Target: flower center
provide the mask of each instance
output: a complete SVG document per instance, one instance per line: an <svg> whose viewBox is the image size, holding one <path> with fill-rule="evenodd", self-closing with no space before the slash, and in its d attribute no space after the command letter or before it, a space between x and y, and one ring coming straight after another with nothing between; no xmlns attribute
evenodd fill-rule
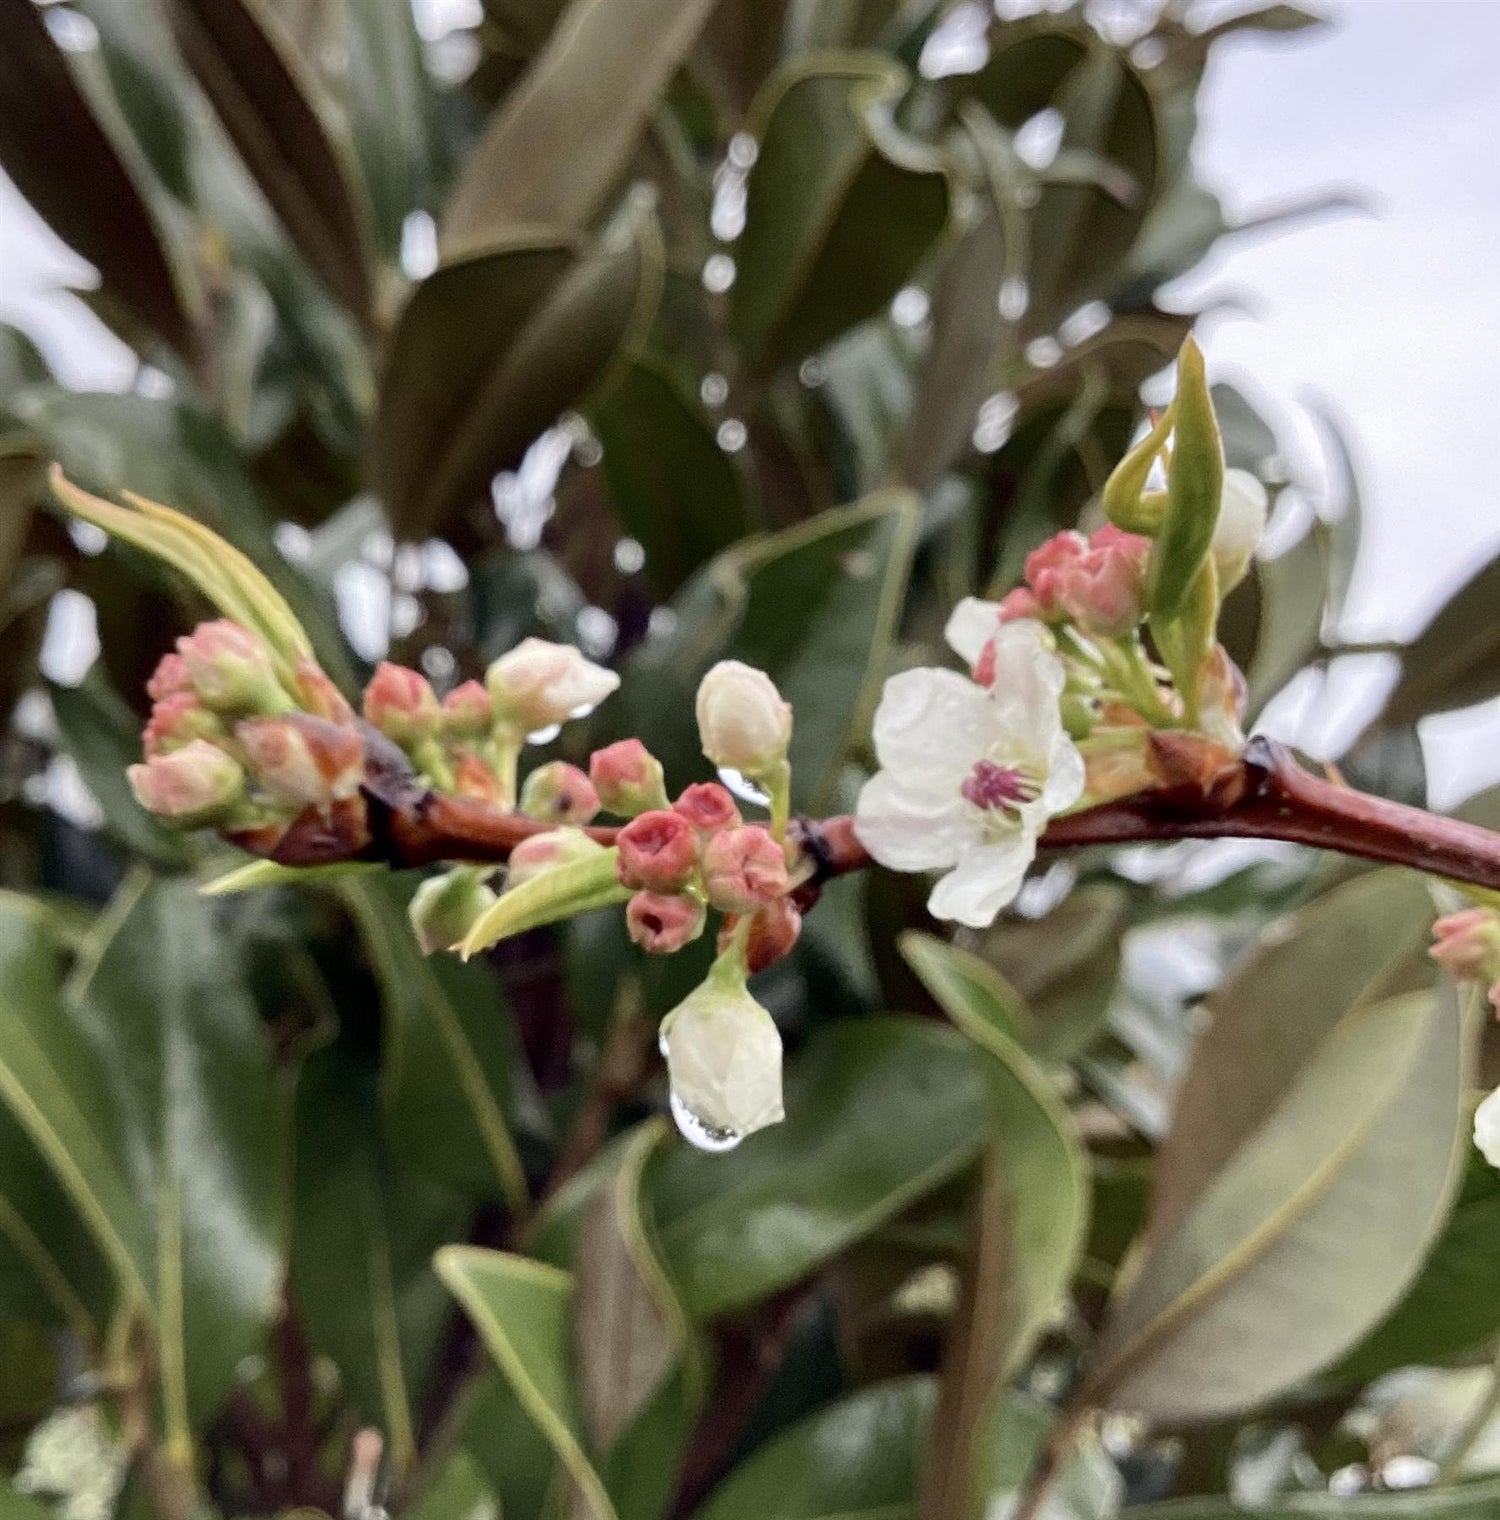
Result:
<svg viewBox="0 0 1500 1520"><path fill-rule="evenodd" d="M960 788L962 796L971 804L984 811L1004 810L1035 800L1040 790L1035 780L1019 768L1002 765L990 760L979 760Z"/></svg>

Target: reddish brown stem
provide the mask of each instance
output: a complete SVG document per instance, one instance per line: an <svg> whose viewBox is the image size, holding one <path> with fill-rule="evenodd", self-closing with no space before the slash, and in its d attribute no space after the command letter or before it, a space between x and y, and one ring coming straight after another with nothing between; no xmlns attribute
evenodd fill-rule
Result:
<svg viewBox="0 0 1500 1520"><path fill-rule="evenodd" d="M1240 758L1199 779L1161 787L1053 820L1041 838L1044 848L1062 848L1196 838L1242 837L1288 841L1409 868L1500 891L1500 834L1326 781L1307 772L1285 746L1257 737ZM394 786L388 776L368 789L373 824L340 844L323 829L314 841L293 828L274 851L274 858L295 866L343 858L382 859L402 868L447 861L502 862L521 839L548 827L475 800L422 792L404 779ZM872 864L847 815L798 822L803 847L814 863L813 884ZM599 843L612 844L617 830L597 827L588 831Z"/></svg>

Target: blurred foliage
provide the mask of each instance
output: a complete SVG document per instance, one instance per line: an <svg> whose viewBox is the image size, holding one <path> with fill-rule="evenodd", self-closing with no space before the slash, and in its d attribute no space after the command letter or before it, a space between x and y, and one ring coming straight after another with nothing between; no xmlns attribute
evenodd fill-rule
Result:
<svg viewBox="0 0 1500 1520"><path fill-rule="evenodd" d="M1080 520L1144 417L1142 394L1194 322L1162 289L1236 229L1192 170L1196 94L1220 37L1312 25L1289 4L1207 21L1171 2L1124 40L1074 6L1010 20L934 0L484 0L482 9L361 0L0 0L0 165L100 281L77 295L137 359L127 394L70 391L23 333L0 329L0 622L6 631L0 929L0 1516L337 1513L357 1426L383 1435L379 1480L350 1490L350 1514L732 1520L1003 1516L1044 1461L1053 1520L1236 1515L1494 1516L1495 1479L1403 1492L1401 1461L1443 1459L1484 1397L1441 1399L1500 1339L1493 1174L1464 1168L1474 1022L1428 975L1426 887L1293 849L1090 852L1049 864L992 932L935 939L913 883L877 874L832 885L792 957L759 983L789 1048L786 1122L719 1158L690 1150L661 1124L665 1085L641 1038L702 971L692 955L644 965L607 914L528 934L482 962L422 961L404 927L411 879L348 878L209 901L195 892L223 849L163 834L123 786L153 661L204 609L141 555L62 527L40 493L49 458L96 491L137 490L202 518L268 570L346 685L388 652L449 687L531 632L580 643L626 678L583 738L641 734L680 786L699 773L690 694L709 662L730 654L767 668L796 707L799 805L845 807L867 766L867 719L885 674L938 656L942 620L959 595L1006 588L1031 546ZM1225 611L1255 713L1294 680L1315 691L1332 661L1361 526L1353 485L1316 507L1287 481L1276 438L1240 395L1216 390L1229 458L1280 493L1274 543ZM1346 762L1363 785L1421 801L1419 719L1500 694L1492 562L1402 651L1392 695ZM1401 1386L1446 1412L1437 1437L1405 1436L1378 1379L1412 1367ZM1052 1429L1071 1392L1097 1419ZM100 652L85 680L74 666L92 620ZM604 1094L607 1132L578 1141Z"/></svg>

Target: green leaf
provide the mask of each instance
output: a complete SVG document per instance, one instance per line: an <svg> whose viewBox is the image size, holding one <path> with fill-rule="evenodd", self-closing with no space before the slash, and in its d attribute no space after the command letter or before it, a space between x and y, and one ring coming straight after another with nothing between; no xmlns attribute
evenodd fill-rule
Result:
<svg viewBox="0 0 1500 1520"><path fill-rule="evenodd" d="M317 79L308 71L278 15L262 0L167 0L167 13L177 44L245 163L296 246L327 288L363 322L372 315L373 290L368 252L368 208L363 202L349 144L333 123Z"/></svg>
<svg viewBox="0 0 1500 1520"><path fill-rule="evenodd" d="M689 385L662 361L642 356L625 364L591 409L590 420L603 447L603 471L621 528L645 549L645 574L655 594L664 599L673 595L694 570L746 534L748 518L744 487L732 458L719 447L710 424Z"/></svg>
<svg viewBox="0 0 1500 1520"><path fill-rule="evenodd" d="M1253 1508L1238 1506L1226 1498L1195 1498L1130 1508L1131 1520L1250 1520L1362 1520L1491 1520L1500 1506L1500 1478L1489 1477L1472 1481L1404 1491L1376 1492L1347 1496L1316 1492L1283 1494Z"/></svg>
<svg viewBox="0 0 1500 1520"><path fill-rule="evenodd" d="M550 227L573 233L588 226L626 169L650 115L712 9L713 0L572 0L539 54L500 107L465 162L440 223L444 259L460 258L524 227Z"/></svg>
<svg viewBox="0 0 1500 1520"><path fill-rule="evenodd" d="M229 896L281 886L322 885L334 880L377 873L389 869L379 862L343 861L321 866L293 867L262 859L249 862L212 879L200 887L201 894L208 897Z"/></svg>
<svg viewBox="0 0 1500 1520"><path fill-rule="evenodd" d="M392 522L403 536L421 539L454 514L484 499L494 473L518 465L528 446L568 408L584 407L620 351L649 323L657 302L663 256L650 217L638 216L630 228L616 227L585 255L565 235L519 231L466 258L446 264L416 288L397 322L380 384L378 411L372 434L371 468Z"/></svg>
<svg viewBox="0 0 1500 1520"><path fill-rule="evenodd" d="M617 1520L616 1512L588 1456L569 1361L569 1323L573 1284L565 1272L526 1258L469 1246L449 1245L435 1254L434 1263L438 1276L458 1300L531 1420L541 1429L569 1475L589 1520Z"/></svg>
<svg viewBox="0 0 1500 1520"><path fill-rule="evenodd" d="M506 891L475 921L459 949L465 959L519 933L592 910L624 902L632 893L617 878L617 850L613 848L553 867Z"/></svg>
<svg viewBox="0 0 1500 1520"><path fill-rule="evenodd" d="M635 1130L624 1147L617 1173L592 1197L582 1222L574 1278L573 1344L581 1406L592 1449L601 1454L601 1478L623 1520L651 1520L666 1513L674 1494L678 1457L689 1436L702 1392L703 1371L685 1312L661 1257L643 1186L646 1169L668 1130L665 1121L656 1118Z"/></svg>
<svg viewBox="0 0 1500 1520"><path fill-rule="evenodd" d="M906 90L907 76L893 61L875 54L818 54L790 63L769 81L755 105L752 128L761 146L747 182L746 226L736 250L737 275L731 294L731 323L753 369L763 374L818 348L879 309L897 292L941 233L948 215L948 186L941 158L894 126L894 107Z"/></svg>
<svg viewBox="0 0 1500 1520"><path fill-rule="evenodd" d="M124 1170L113 1100L100 1059L66 1012L61 998L59 956L39 922L39 907L10 893L0 898L0 1099L47 1163L108 1260L125 1295L144 1305L153 1302L154 1262L142 1216Z"/></svg>
<svg viewBox="0 0 1500 1520"><path fill-rule="evenodd" d="M1011 1039L1023 1038L1031 1019L1020 997L1003 976L979 956L924 932L911 930L901 934L897 943L901 954L931 996L958 1026L975 1038L974 1028L990 1028Z"/></svg>
<svg viewBox="0 0 1500 1520"><path fill-rule="evenodd" d="M121 844L152 861L167 866L181 866L190 856L184 839L164 827L136 801L126 775L126 767L141 758L141 722L96 668L75 688L47 685L63 748L74 760L84 781L100 805L106 828Z"/></svg>
<svg viewBox="0 0 1500 1520"><path fill-rule="evenodd" d="M186 879L155 883L141 872L128 879L99 925L69 990L106 1069L120 1119L122 1162L154 1238L153 1300L158 1306L158 1356L169 1439L182 1435L215 1411L233 1382L239 1362L259 1348L277 1309L284 1243L279 1237L271 1067L268 1044L233 950L216 928L210 907Z"/></svg>
<svg viewBox="0 0 1500 1520"><path fill-rule="evenodd" d="M42 496L45 457L38 440L24 434L0 437L0 592L8 587L24 549L33 507ZM2 380L0 380L0 405L4 401Z"/></svg>
<svg viewBox="0 0 1500 1520"><path fill-rule="evenodd" d="M383 1430L396 1469L406 1471L416 1454L414 1405L422 1392L444 1336L451 1307L430 1266L433 1250L465 1229L472 1209L463 1197L395 1159L382 1135L374 1073L341 1043L310 1056L299 1080L296 1111L295 1213L291 1278L311 1344L335 1362L346 1394L361 1417Z"/></svg>
<svg viewBox="0 0 1500 1520"><path fill-rule="evenodd" d="M794 806L814 812L826 807L849 747L863 737L886 667L887 651L906 586L917 524L917 501L907 492L889 491L820 515L792 529L743 542L705 567L678 595L674 633L644 647L631 662L617 715L663 762L671 778L686 777L702 769L694 709L696 686L714 660L733 657L767 671L798 714L790 748Z"/></svg>
<svg viewBox="0 0 1500 1520"><path fill-rule="evenodd" d="M799 1278L971 1164L985 1138L987 1089L982 1065L965 1043L937 1025L909 1020L882 1018L841 1021L815 1035L787 1072L785 1122L754 1136L728 1155L708 1156L681 1145L662 1156L650 1185L663 1253L690 1313L701 1320L757 1301Z"/></svg>
<svg viewBox="0 0 1500 1520"><path fill-rule="evenodd" d="M1500 691L1500 622L1493 613L1500 600L1500 558L1498 554L1456 591L1403 653L1400 677L1385 706L1382 720L1396 725L1429 714L1464 707L1489 699Z"/></svg>
<svg viewBox="0 0 1500 1520"><path fill-rule="evenodd" d="M59 236L100 271L105 287L151 330L184 356L194 352L201 297L191 282L189 266L166 239L147 199L143 172L90 109L64 57L50 37L40 9L29 0L0 0L0 162L23 194Z"/></svg>
<svg viewBox="0 0 1500 1520"><path fill-rule="evenodd" d="M1251 713L1256 712L1301 669L1318 650L1325 618L1325 601L1328 585L1328 564L1321 536L1314 530L1274 559L1258 561L1253 572L1259 588L1260 607L1254 654L1247 671Z"/></svg>
<svg viewBox="0 0 1500 1520"><path fill-rule="evenodd" d="M934 1379L922 1375L880 1383L841 1400L767 1442L730 1473L696 1512L693 1520L831 1520L864 1515L869 1520L915 1520L924 1439L937 1402Z"/></svg>
<svg viewBox="0 0 1500 1520"><path fill-rule="evenodd" d="M1462 1159L1472 1043L1451 993L1416 992L1376 1001L1410 936L1388 922L1389 904L1348 896L1290 937L1272 941L1219 999L1184 1083L1177 1119L1159 1159L1157 1195L1140 1269L1112 1308L1085 1396L1168 1420L1203 1418L1253 1406L1328 1364L1389 1310L1411 1280L1441 1224ZM1370 954L1368 938L1383 923L1387 937L1384 959ZM1340 926L1343 954L1335 962L1331 924ZM1377 878L1355 884L1366 893L1390 886Z"/></svg>
<svg viewBox="0 0 1500 1520"><path fill-rule="evenodd" d="M924 1520L968 1520L989 1510L986 1501L994 1488L992 1433L1009 1384L1064 1301L1087 1235L1091 1175L1068 1114L1044 1075L1002 1027L1002 1021L982 998L965 998L948 1010L961 1029L985 1052L992 1140L983 1160L978 1221L965 1267L963 1292L945 1355L933 1444L928 1455L923 1510Z"/></svg>
<svg viewBox="0 0 1500 1520"><path fill-rule="evenodd" d="M1358 1347L1326 1376L1343 1385L1364 1385L1401 1366L1441 1364L1483 1346L1500 1330L1500 1263L1493 1244L1500 1235L1500 1174L1475 1152L1470 1152L1462 1186L1453 1210L1420 1273L1398 1306Z"/></svg>
<svg viewBox="0 0 1500 1520"><path fill-rule="evenodd" d="M391 1146L411 1162L489 1198L503 1199L515 1214L530 1207L526 1178L504 1113L510 1078L510 1029L495 979L483 965L465 966L449 956L427 957L420 952L406 918L404 886L389 876L377 879L344 879L336 889L354 920L378 980L384 1005L381 1094Z"/></svg>

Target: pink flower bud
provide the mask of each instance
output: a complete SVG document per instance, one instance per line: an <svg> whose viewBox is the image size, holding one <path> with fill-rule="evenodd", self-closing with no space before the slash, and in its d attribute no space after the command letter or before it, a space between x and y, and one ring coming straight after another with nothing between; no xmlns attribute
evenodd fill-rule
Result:
<svg viewBox="0 0 1500 1520"><path fill-rule="evenodd" d="M356 796L364 775L364 740L358 732L305 713L291 713L280 717L248 719L236 724L235 735L246 753L248 767L257 785L277 801L291 806L326 808L330 803Z"/></svg>
<svg viewBox="0 0 1500 1520"><path fill-rule="evenodd" d="M283 711L290 705L276 678L269 653L259 638L239 625L225 619L199 624L192 634L179 639L176 647L186 666L195 692L207 706L218 711L272 713Z"/></svg>
<svg viewBox="0 0 1500 1520"><path fill-rule="evenodd" d="M476 680L469 680L450 691L441 703L445 730L452 736L462 738L480 738L489 733L493 723L493 710L488 691L482 683Z"/></svg>
<svg viewBox="0 0 1500 1520"><path fill-rule="evenodd" d="M127 776L135 796L144 808L161 818L184 824L209 822L241 797L244 789L244 772L232 757L215 745L199 738L170 753L152 755L145 764L128 767Z"/></svg>
<svg viewBox="0 0 1500 1520"><path fill-rule="evenodd" d="M508 889L513 889L551 869L599 854L605 848L578 829L560 828L529 836L514 847L509 856L506 884Z"/></svg>
<svg viewBox="0 0 1500 1520"><path fill-rule="evenodd" d="M761 908L754 916L746 944L746 967L750 974L759 974L788 955L799 939L802 926L802 915L788 897L781 897ZM718 950L722 953L727 949L741 920L732 914L724 920L718 939Z"/></svg>
<svg viewBox="0 0 1500 1520"><path fill-rule="evenodd" d="M704 847L704 885L710 904L724 912L748 913L785 894L788 889L788 873L783 849L762 825L749 825L724 830L711 836Z"/></svg>
<svg viewBox="0 0 1500 1520"><path fill-rule="evenodd" d="M743 821L740 812L727 788L715 782L695 783L687 787L672 806L673 810L688 820L701 838L723 829L737 826Z"/></svg>
<svg viewBox="0 0 1500 1520"><path fill-rule="evenodd" d="M432 687L420 672L382 660L378 665L363 695L363 717L373 726L404 749L436 734L441 718L441 709Z"/></svg>
<svg viewBox="0 0 1500 1520"><path fill-rule="evenodd" d="M617 840L619 849L618 874L622 885L633 888L671 894L688 884L697 869L697 837L691 825L677 813L662 808L640 814L621 830Z"/></svg>
<svg viewBox="0 0 1500 1520"><path fill-rule="evenodd" d="M162 656L146 685L147 695L155 702L160 702L171 696L187 693L195 695L191 676L186 662L181 655L170 652Z"/></svg>
<svg viewBox="0 0 1500 1520"><path fill-rule="evenodd" d="M633 817L642 812L667 807L663 767L638 738L630 738L614 743L594 752L590 758L589 773L605 811L623 817Z"/></svg>
<svg viewBox="0 0 1500 1520"><path fill-rule="evenodd" d="M540 767L528 776L522 788L520 810L525 816L541 821L567 825L585 825L599 812L599 797L589 776L576 766L555 760Z"/></svg>
<svg viewBox="0 0 1500 1520"><path fill-rule="evenodd" d="M355 721L353 710L341 691L322 669L311 659L304 656L298 662L295 673L296 693L301 709L313 715L344 726L352 727Z"/></svg>
<svg viewBox="0 0 1500 1520"><path fill-rule="evenodd" d="M509 802L503 785L489 765L478 754L467 750L459 756L454 768L454 793L459 796L468 797L508 810Z"/></svg>
<svg viewBox="0 0 1500 1520"><path fill-rule="evenodd" d="M619 686L618 675L589 661L575 648L530 637L491 664L485 676L496 719L510 724L525 732L543 729L587 713Z"/></svg>
<svg viewBox="0 0 1500 1520"><path fill-rule="evenodd" d="M696 714L703 754L716 766L734 769L751 778L764 774L785 758L792 731L794 713L766 673L737 661L722 661L711 668L699 686L696 701Z"/></svg>
<svg viewBox="0 0 1500 1520"><path fill-rule="evenodd" d="M1441 918L1432 926L1436 941L1431 950L1431 955L1455 977L1492 983L1500 982L1500 911L1484 907L1471 907Z"/></svg>
<svg viewBox="0 0 1500 1520"><path fill-rule="evenodd" d="M195 740L221 740L227 737L224 727L216 715L203 706L190 688L159 698L156 702L143 733L143 748L147 757L172 752Z"/></svg>
<svg viewBox="0 0 1500 1520"><path fill-rule="evenodd" d="M1031 595L1029 600L1014 593L1002 603L1002 618L1008 620L1023 612L1051 622L1070 618L1085 631L1103 637L1119 637L1139 624L1144 613L1141 600L1150 541L1139 535L1128 533L1111 524L1097 531L1089 540L1071 530L1053 536L1026 558L1026 577Z"/></svg>
<svg viewBox="0 0 1500 1520"><path fill-rule="evenodd" d="M1035 615L1046 621L1056 621L1065 615L1061 595L1065 576L1076 569L1088 551L1088 541L1079 532L1068 530L1054 535L1027 556L1025 563L1025 581L1031 591L1036 610Z"/></svg>
<svg viewBox="0 0 1500 1520"><path fill-rule="evenodd" d="M642 891L636 893L627 904L626 917L627 929L631 940L650 954L672 954L700 936L706 923L706 911L701 903L683 896Z"/></svg>
<svg viewBox="0 0 1500 1520"><path fill-rule="evenodd" d="M1044 620L1042 608L1034 593L1028 587L1016 587L999 602L999 617L1001 621L1013 621L1023 619L1031 619Z"/></svg>

